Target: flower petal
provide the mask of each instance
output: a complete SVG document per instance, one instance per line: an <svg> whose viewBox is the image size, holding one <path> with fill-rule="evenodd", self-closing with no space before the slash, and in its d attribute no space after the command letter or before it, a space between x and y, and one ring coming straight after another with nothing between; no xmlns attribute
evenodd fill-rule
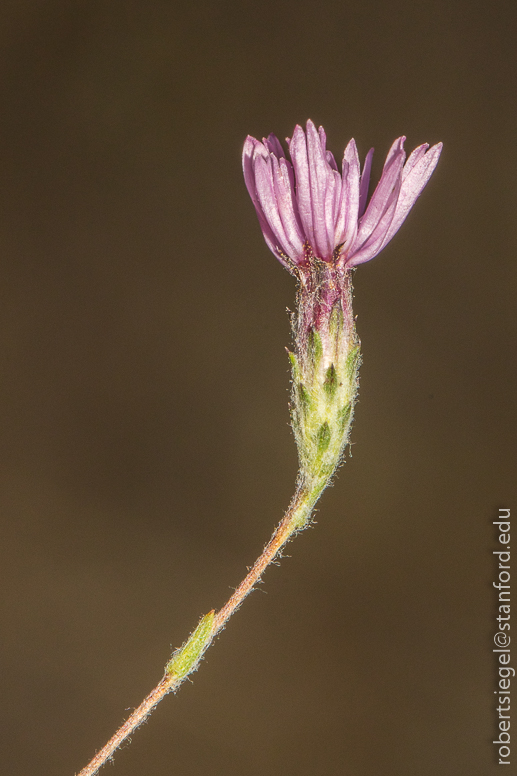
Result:
<svg viewBox="0 0 517 776"><path fill-rule="evenodd" d="M404 137L400 137L393 145L388 155L381 178L363 216L360 221L354 248L355 251L366 242L383 216L391 196L393 190L400 178L405 157L405 153L403 147Z"/></svg>
<svg viewBox="0 0 517 776"><path fill-rule="evenodd" d="M258 198L255 176L255 159L257 154L262 154L267 157L267 151L263 144L249 135L246 139L243 150L243 168L245 183L256 210L262 232L267 245L274 254L285 267L289 268L287 263L277 249L278 242L264 214Z"/></svg>
<svg viewBox="0 0 517 776"><path fill-rule="evenodd" d="M284 151L278 139L275 135L271 133L268 137L263 139L264 146L279 159L286 156L285 155Z"/></svg>
<svg viewBox="0 0 517 776"><path fill-rule="evenodd" d="M341 199L339 216L336 225L336 244L343 244L344 253L354 241L356 236L358 219L359 199L360 164L356 145L353 139L348 143L344 153L342 168L343 172L342 179Z"/></svg>
<svg viewBox="0 0 517 776"><path fill-rule="evenodd" d="M421 150L428 146L421 146L415 150L406 163L402 175L402 185L395 214L385 238L384 245L391 240L402 224L430 178L438 162L442 148L442 142L431 148L425 153ZM412 164L408 172L406 168L411 160Z"/></svg>
<svg viewBox="0 0 517 776"><path fill-rule="evenodd" d="M336 215L341 194L341 177L337 171L329 170L328 175L324 206L324 211L327 245L326 255L322 258L332 259L336 244L335 233Z"/></svg>
<svg viewBox="0 0 517 776"><path fill-rule="evenodd" d="M404 166L402 176L403 181L415 165L425 153L429 147L428 143L424 143L413 150L409 156Z"/></svg>
<svg viewBox="0 0 517 776"><path fill-rule="evenodd" d="M294 130L293 135L289 143L289 149L294 169L296 181L296 194L300 218L306 238L313 247L315 246L309 170L307 152L307 146L305 134L301 126L297 125Z"/></svg>
<svg viewBox="0 0 517 776"><path fill-rule="evenodd" d="M372 147L366 156L360 181L360 196L358 217L361 218L365 211L367 203L371 169L374 150Z"/></svg>
<svg viewBox="0 0 517 776"><path fill-rule="evenodd" d="M299 217L294 188L294 180L290 163L284 157L279 160L272 155L272 165L274 185L277 204L286 239L290 248L285 252L296 263L304 258L304 245L305 239Z"/></svg>
<svg viewBox="0 0 517 776"><path fill-rule="evenodd" d="M254 203L256 202L256 197L255 178L253 170L253 159L255 147L263 144L248 134L244 144L242 160L244 177L247 188L251 198Z"/></svg>
<svg viewBox="0 0 517 776"><path fill-rule="evenodd" d="M313 247L317 255L323 259L331 259L333 252L333 235L329 238L326 215L327 191L328 187L333 185L333 178L323 150L321 140L312 121L308 120L307 125L307 149L310 183L310 190L315 241Z"/></svg>
<svg viewBox="0 0 517 776"><path fill-rule="evenodd" d="M326 149L326 134L324 129L321 125L318 129L318 134L321 146L324 153L325 153Z"/></svg>
<svg viewBox="0 0 517 776"><path fill-rule="evenodd" d="M402 136L395 140L389 150L385 161L383 170L387 168L391 163L395 157L399 154L402 149L403 152L404 144L406 137Z"/></svg>
<svg viewBox="0 0 517 776"><path fill-rule="evenodd" d="M325 154L327 162L332 169L336 171L338 171L337 163L336 162L333 153L326 149Z"/></svg>
<svg viewBox="0 0 517 776"><path fill-rule="evenodd" d="M373 258L381 251L385 244L386 239L386 235L394 218L402 184L401 176L399 176L394 188L389 197L386 208L383 215L369 237L363 245L351 251L346 263L347 267L353 267L368 261Z"/></svg>
<svg viewBox="0 0 517 776"><path fill-rule="evenodd" d="M278 166L278 162L274 155L268 155L266 159L261 155L257 155L254 165L256 187L258 200L276 241L276 246L289 256L292 252L293 247L289 240L284 228L280 214L280 209L275 189L273 168L275 161Z"/></svg>

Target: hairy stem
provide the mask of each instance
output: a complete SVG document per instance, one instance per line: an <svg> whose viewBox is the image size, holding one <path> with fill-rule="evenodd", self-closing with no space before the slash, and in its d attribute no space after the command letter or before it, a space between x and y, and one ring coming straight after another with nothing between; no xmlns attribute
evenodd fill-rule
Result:
<svg viewBox="0 0 517 776"><path fill-rule="evenodd" d="M149 715L160 701L171 691L175 691L191 672L196 669L200 660L214 638L224 627L226 623L260 579L267 566L274 560L288 540L298 531L307 525L316 502L323 489L320 485L301 481L290 506L259 558L225 605L216 613L212 612L204 617L195 631L182 648L177 651L167 666L165 674L158 684L129 717L103 748L96 755L86 767L81 770L78 776L94 776L105 763L110 760L117 749Z"/></svg>

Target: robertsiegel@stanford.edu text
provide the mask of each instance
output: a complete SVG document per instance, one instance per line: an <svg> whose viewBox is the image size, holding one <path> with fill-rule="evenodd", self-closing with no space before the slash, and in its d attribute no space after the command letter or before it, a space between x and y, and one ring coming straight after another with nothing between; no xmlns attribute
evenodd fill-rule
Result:
<svg viewBox="0 0 517 776"><path fill-rule="evenodd" d="M497 549L493 553L498 559L498 581L493 583L494 588L498 591L498 602L497 631L494 636L495 647L492 651L498 655L497 674L497 688L494 692L497 696L497 704L498 739L492 742L498 746L499 764L503 765L510 764L510 745L511 741L510 730L511 714L510 716L511 678L515 676L515 669L509 665L511 660L510 645L510 618L511 598L510 575L510 509L499 509L498 519L493 524L498 526L498 541L505 549Z"/></svg>

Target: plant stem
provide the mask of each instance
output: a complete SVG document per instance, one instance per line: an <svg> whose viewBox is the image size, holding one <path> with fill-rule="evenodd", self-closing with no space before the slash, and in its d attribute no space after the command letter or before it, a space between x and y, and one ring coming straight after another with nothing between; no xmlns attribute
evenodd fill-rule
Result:
<svg viewBox="0 0 517 776"><path fill-rule="evenodd" d="M222 630L226 623L260 579L267 566L272 562L289 539L298 531L306 526L312 513L314 506L326 483L309 483L301 481L289 508L260 556L228 601L213 617L211 630L196 652L187 671L179 674L174 671L175 663L173 659L161 681L135 710L103 748L95 756L87 766L81 770L78 776L94 776L105 763L110 760L117 749L149 715L160 701L171 691L175 691L184 680L197 666L202 656L216 635ZM185 651L195 635L196 631L180 653Z"/></svg>
<svg viewBox="0 0 517 776"><path fill-rule="evenodd" d="M267 567L277 556L287 541L308 524L315 504L341 462L349 436L358 381L359 347L352 312L352 288L350 272L337 270L314 260L311 270L300 276L298 299L298 316L293 321L295 352L289 354L292 367L292 423L299 454L300 470L296 492L287 511L259 558L225 605L216 613L205 615L182 648L176 651L167 665L161 681L90 763L77 776L94 776L120 745L147 717L166 694L177 689L187 676L196 669L205 651L259 580Z"/></svg>

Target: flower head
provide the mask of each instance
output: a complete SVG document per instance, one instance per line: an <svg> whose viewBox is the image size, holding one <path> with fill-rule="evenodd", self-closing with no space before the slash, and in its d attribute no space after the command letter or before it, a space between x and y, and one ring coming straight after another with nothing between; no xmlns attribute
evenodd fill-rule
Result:
<svg viewBox="0 0 517 776"><path fill-rule="evenodd" d="M310 119L305 131L297 124L291 139L287 139L291 161L288 160L278 139L272 134L261 142L250 136L246 140L243 152L243 167L246 186L255 206L266 243L282 264L292 272L298 267L307 267L314 258L341 268L351 268L375 257L397 232L434 170L441 152L442 143L429 148L428 143L417 147L406 160L403 136L395 140L388 154L380 180L372 196L368 200L368 191L373 148L368 153L361 171L355 140L351 139L344 152L341 175L332 153L326 149L326 134L321 126L318 131Z"/></svg>

